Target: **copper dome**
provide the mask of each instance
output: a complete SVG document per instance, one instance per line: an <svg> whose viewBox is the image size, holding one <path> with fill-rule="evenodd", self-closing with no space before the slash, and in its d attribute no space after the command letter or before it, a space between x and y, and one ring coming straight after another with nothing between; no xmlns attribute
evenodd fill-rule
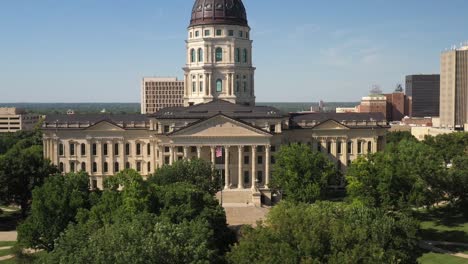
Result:
<svg viewBox="0 0 468 264"><path fill-rule="evenodd" d="M190 26L202 25L215 24L223 24L244 26L248 26L246 11L244 6L241 0L196 0L193 7L191 19Z"/></svg>

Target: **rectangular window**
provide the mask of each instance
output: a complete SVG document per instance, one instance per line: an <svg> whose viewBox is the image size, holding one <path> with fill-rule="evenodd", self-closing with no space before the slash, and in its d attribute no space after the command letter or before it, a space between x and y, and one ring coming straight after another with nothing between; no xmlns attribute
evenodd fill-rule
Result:
<svg viewBox="0 0 468 264"><path fill-rule="evenodd" d="M191 147L191 153L193 153L197 152L197 148L195 147Z"/></svg>
<svg viewBox="0 0 468 264"><path fill-rule="evenodd" d="M244 171L244 184L246 185L250 183L250 178L249 171Z"/></svg>
<svg viewBox="0 0 468 264"><path fill-rule="evenodd" d="M347 152L348 154L352 154L353 150L352 152L352 142L350 141L351 142L347 142Z"/></svg>
<svg viewBox="0 0 468 264"><path fill-rule="evenodd" d="M233 35L234 37L234 30L229 30L228 33L228 35L232 37Z"/></svg>
<svg viewBox="0 0 468 264"><path fill-rule="evenodd" d="M170 152L170 148L169 147L165 147L164 150L165 153L169 153Z"/></svg>
<svg viewBox="0 0 468 264"><path fill-rule="evenodd" d="M151 154L151 145L149 142L147 145L147 155L150 156Z"/></svg>
<svg viewBox="0 0 468 264"><path fill-rule="evenodd" d="M75 163L74 162L70 162L70 170L71 172L75 172Z"/></svg>
<svg viewBox="0 0 468 264"><path fill-rule="evenodd" d="M342 154L342 142L337 142L337 154Z"/></svg>
<svg viewBox="0 0 468 264"><path fill-rule="evenodd" d="M93 168L92 169L94 173L96 173L98 169L97 167L97 163L95 161L93 164Z"/></svg>
<svg viewBox="0 0 468 264"><path fill-rule="evenodd" d="M322 151L322 147L321 142L317 142L317 152L321 152Z"/></svg>
<svg viewBox="0 0 468 264"><path fill-rule="evenodd" d="M165 127L164 125L164 133L169 133L170 131L170 126L166 125Z"/></svg>
<svg viewBox="0 0 468 264"><path fill-rule="evenodd" d="M85 156L86 154L86 145L85 144L81 144L81 156Z"/></svg>
<svg viewBox="0 0 468 264"><path fill-rule="evenodd" d="M130 154L130 144L128 143L126 143L125 148L125 155L129 156Z"/></svg>
<svg viewBox="0 0 468 264"><path fill-rule="evenodd" d="M194 94L196 91L196 82L192 82L192 90Z"/></svg>
<svg viewBox="0 0 468 264"><path fill-rule="evenodd" d="M141 145L142 144L138 143L136 145L136 155L140 156L141 154Z"/></svg>
<svg viewBox="0 0 468 264"><path fill-rule="evenodd" d="M263 164L263 156L258 156L257 159L257 163L259 164Z"/></svg>
<svg viewBox="0 0 468 264"><path fill-rule="evenodd" d="M221 36L222 34L222 30L221 29L217 29L216 32L216 36Z"/></svg>
<svg viewBox="0 0 468 264"><path fill-rule="evenodd" d="M257 175L256 182L258 183L262 183L263 181L263 171L257 171Z"/></svg>
<svg viewBox="0 0 468 264"><path fill-rule="evenodd" d="M170 157L165 157L165 164L168 165L169 165L170 161Z"/></svg>
<svg viewBox="0 0 468 264"><path fill-rule="evenodd" d="M178 153L183 153L184 151L183 147L178 147L177 150Z"/></svg>
<svg viewBox="0 0 468 264"><path fill-rule="evenodd" d="M103 155L106 156L108 155L108 144L104 144L103 147Z"/></svg>
<svg viewBox="0 0 468 264"><path fill-rule="evenodd" d="M59 154L60 156L64 156L64 145L63 144L59 144Z"/></svg>
<svg viewBox="0 0 468 264"><path fill-rule="evenodd" d="M200 85L199 90L200 88L200 92L203 92L204 86L203 87L203 82L202 81L198 84Z"/></svg>
<svg viewBox="0 0 468 264"><path fill-rule="evenodd" d="M120 144L116 143L114 145L114 156L118 156L119 154L119 145Z"/></svg>
<svg viewBox="0 0 468 264"><path fill-rule="evenodd" d="M97 155L97 144L93 143L95 144L92 144L92 155L95 156Z"/></svg>
<svg viewBox="0 0 468 264"><path fill-rule="evenodd" d="M330 154L331 154L332 150L332 142L327 142L327 153Z"/></svg>
<svg viewBox="0 0 468 264"><path fill-rule="evenodd" d="M105 162L104 161L103 168L104 173L107 173L108 171L108 164L109 163Z"/></svg>
<svg viewBox="0 0 468 264"><path fill-rule="evenodd" d="M210 36L210 30L205 30L204 32L204 36Z"/></svg>
<svg viewBox="0 0 468 264"><path fill-rule="evenodd" d="M242 38L243 38L243 31L239 31L239 37Z"/></svg>
<svg viewBox="0 0 468 264"><path fill-rule="evenodd" d="M244 164L247 165L249 164L249 156L244 156Z"/></svg>
<svg viewBox="0 0 468 264"><path fill-rule="evenodd" d="M72 143L69 145L70 149L70 155L73 156L75 155L75 144Z"/></svg>
<svg viewBox="0 0 468 264"><path fill-rule="evenodd" d="M276 152L276 146L271 146L271 152Z"/></svg>
<svg viewBox="0 0 468 264"><path fill-rule="evenodd" d="M130 163L128 162L126 162L125 167L126 169L130 169L131 167Z"/></svg>
<svg viewBox="0 0 468 264"><path fill-rule="evenodd" d="M199 37L199 31L195 31L195 37Z"/></svg>
<svg viewBox="0 0 468 264"><path fill-rule="evenodd" d="M362 146L363 142L358 142L358 153L361 154L362 154Z"/></svg>
<svg viewBox="0 0 468 264"><path fill-rule="evenodd" d="M118 162L117 161L114 165L114 171L117 172L115 173L120 172L120 167Z"/></svg>

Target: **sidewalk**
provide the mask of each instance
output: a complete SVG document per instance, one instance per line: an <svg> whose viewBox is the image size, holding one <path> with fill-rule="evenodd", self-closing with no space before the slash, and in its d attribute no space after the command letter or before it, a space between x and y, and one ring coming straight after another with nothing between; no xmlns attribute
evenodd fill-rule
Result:
<svg viewBox="0 0 468 264"><path fill-rule="evenodd" d="M15 231L10 231L8 232L0 232L0 241L16 241L17 239L17 232Z"/></svg>

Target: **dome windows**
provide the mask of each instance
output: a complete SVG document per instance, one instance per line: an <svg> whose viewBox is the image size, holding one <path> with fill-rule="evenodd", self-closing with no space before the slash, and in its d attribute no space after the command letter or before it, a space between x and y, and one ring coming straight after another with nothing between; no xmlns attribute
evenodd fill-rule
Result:
<svg viewBox="0 0 468 264"><path fill-rule="evenodd" d="M216 32L216 36L222 36L222 30L221 29L217 29Z"/></svg>
<svg viewBox="0 0 468 264"><path fill-rule="evenodd" d="M191 49L190 54L190 59L191 63L192 63L196 62L196 58L195 49Z"/></svg>
<svg viewBox="0 0 468 264"><path fill-rule="evenodd" d="M241 49L237 48L235 50L235 62L241 63L240 62L240 50Z"/></svg>
<svg viewBox="0 0 468 264"><path fill-rule="evenodd" d="M248 62L248 54L247 49L244 48L243 51L243 62L246 63Z"/></svg>
<svg viewBox="0 0 468 264"><path fill-rule="evenodd" d="M198 60L199 62L203 62L203 50L204 49L200 48L198 50Z"/></svg>

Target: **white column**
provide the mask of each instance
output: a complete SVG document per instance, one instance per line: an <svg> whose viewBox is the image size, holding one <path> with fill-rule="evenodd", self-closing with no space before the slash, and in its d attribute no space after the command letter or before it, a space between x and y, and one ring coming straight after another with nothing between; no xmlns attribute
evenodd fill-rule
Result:
<svg viewBox="0 0 468 264"><path fill-rule="evenodd" d="M215 153L216 149L213 145L211 148L210 146L211 154L211 162L214 167L215 165L216 160Z"/></svg>
<svg viewBox="0 0 468 264"><path fill-rule="evenodd" d="M109 157L108 170L110 174L111 175L115 175L116 172L114 170L114 142L115 144L114 140L111 140L109 144L108 142L108 154L110 158Z"/></svg>
<svg viewBox="0 0 468 264"><path fill-rule="evenodd" d="M268 144L265 148L265 188L267 189L269 188L270 178L270 154L271 146L269 145Z"/></svg>
<svg viewBox="0 0 468 264"><path fill-rule="evenodd" d="M201 149L202 151L201 146L197 146L197 158L200 159L201 159Z"/></svg>
<svg viewBox="0 0 468 264"><path fill-rule="evenodd" d="M229 165L229 152L230 146L226 146L224 147L225 149L225 185L224 189L229 189L230 183Z"/></svg>
<svg viewBox="0 0 468 264"><path fill-rule="evenodd" d="M185 146L183 148L184 159L188 159L188 148L189 147Z"/></svg>
<svg viewBox="0 0 468 264"><path fill-rule="evenodd" d="M172 146L170 146L170 152L169 156L170 154L169 159L169 165L172 165L174 162L174 147Z"/></svg>
<svg viewBox="0 0 468 264"><path fill-rule="evenodd" d="M242 189L244 188L243 181L243 168L242 164L243 160L243 146L238 146L238 189Z"/></svg>
<svg viewBox="0 0 468 264"><path fill-rule="evenodd" d="M258 158L256 156L257 152L257 146L251 146L252 150L251 161L252 167L251 180L252 184L251 188L252 190L256 190L256 177L257 169L256 165L257 161L256 159Z"/></svg>

